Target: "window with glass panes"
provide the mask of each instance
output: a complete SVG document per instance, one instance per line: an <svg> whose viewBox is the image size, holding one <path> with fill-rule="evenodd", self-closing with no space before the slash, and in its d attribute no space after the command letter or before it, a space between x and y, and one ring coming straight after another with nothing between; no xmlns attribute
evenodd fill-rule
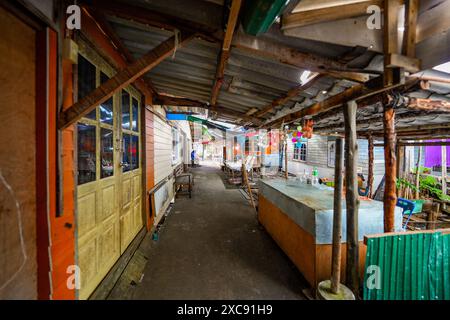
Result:
<svg viewBox="0 0 450 320"><path fill-rule="evenodd" d="M305 161L306 163L307 157L307 142L303 143L299 147L296 142L294 145L294 149L293 158L295 160L301 161Z"/></svg>
<svg viewBox="0 0 450 320"><path fill-rule="evenodd" d="M140 168L139 157L139 135L140 129L139 100L128 92L127 90L122 90L121 95L121 115L122 137L123 144L122 149L122 168L123 172L129 172Z"/></svg>
<svg viewBox="0 0 450 320"><path fill-rule="evenodd" d="M81 185L114 176L114 98L112 97L106 101L92 111L78 122L77 127L78 173L78 185ZM107 81L109 77L86 58L80 54L78 65L78 100L84 97L97 87Z"/></svg>

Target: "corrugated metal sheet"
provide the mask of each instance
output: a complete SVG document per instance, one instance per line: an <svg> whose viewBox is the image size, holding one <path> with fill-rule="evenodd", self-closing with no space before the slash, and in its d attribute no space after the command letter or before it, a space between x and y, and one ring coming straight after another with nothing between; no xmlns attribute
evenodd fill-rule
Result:
<svg viewBox="0 0 450 320"><path fill-rule="evenodd" d="M364 300L450 300L450 234L424 232L420 233L407 233L367 239L366 272L364 284ZM375 283L367 272L369 266L377 266L381 277L378 288L373 288Z"/></svg>
<svg viewBox="0 0 450 320"><path fill-rule="evenodd" d="M291 89L300 84L300 77L304 70L262 57L256 57L244 50L233 49L225 71L224 83L221 89L218 99L218 105L223 108L244 113L254 108L261 109L271 104L276 99L284 95ZM184 47L178 49L173 59L169 58L161 63L146 75L155 86L158 92L195 99L205 103L209 102L214 82L220 45L216 43L211 43L195 38ZM172 36L171 32L113 16L106 17L119 37L135 58L139 58L165 40ZM278 107L264 117L270 118L279 112L284 106L288 113L295 107L306 107L326 97L320 94L324 90L341 91L352 83L340 81L330 77L324 77L310 88L283 106ZM139 5L159 7L154 2L145 5L139 1ZM294 45L299 44L306 45L301 41L294 40ZM226 119L221 114L218 119ZM264 36L270 38L272 34L268 34Z"/></svg>

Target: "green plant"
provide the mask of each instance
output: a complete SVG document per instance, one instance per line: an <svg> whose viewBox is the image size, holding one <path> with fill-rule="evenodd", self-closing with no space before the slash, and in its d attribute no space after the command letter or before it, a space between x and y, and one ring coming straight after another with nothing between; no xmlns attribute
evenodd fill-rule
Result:
<svg viewBox="0 0 450 320"><path fill-rule="evenodd" d="M431 168L425 167L424 166L420 166L419 169L419 173L422 174L431 173ZM415 167L412 171L412 173L416 174L417 172L417 167Z"/></svg>
<svg viewBox="0 0 450 320"><path fill-rule="evenodd" d="M398 178L396 182L397 189L405 188L403 189L405 189L409 187L413 192L417 191L417 187L409 181L408 180L403 178Z"/></svg>
<svg viewBox="0 0 450 320"><path fill-rule="evenodd" d="M446 201L450 201L450 197L442 192L441 187L439 183L435 177L431 176L428 176L424 177L420 177L419 183L421 192L427 194L432 197L434 197L440 200Z"/></svg>

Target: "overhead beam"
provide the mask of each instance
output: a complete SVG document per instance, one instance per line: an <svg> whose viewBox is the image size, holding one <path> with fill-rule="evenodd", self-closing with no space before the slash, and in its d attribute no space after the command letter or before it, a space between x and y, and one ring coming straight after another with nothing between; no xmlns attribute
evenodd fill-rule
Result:
<svg viewBox="0 0 450 320"><path fill-rule="evenodd" d="M158 105L162 105L182 107L192 107L206 109L212 112L226 116L232 117L249 121L258 125L262 124L260 120L254 121L254 117L248 115L240 112L228 109L222 106L211 106L203 102L188 98L180 97L175 97L159 94L154 100L154 104Z"/></svg>
<svg viewBox="0 0 450 320"><path fill-rule="evenodd" d="M141 58L120 71L112 78L107 81L85 97L61 113L58 125L60 130L66 128L77 121L90 112L99 105L112 97L114 93L124 88L142 76L172 54L175 48L175 37L171 37L149 52ZM178 44L182 46L192 39L195 34L188 32L182 32Z"/></svg>
<svg viewBox="0 0 450 320"><path fill-rule="evenodd" d="M100 29L111 41L113 45L118 51L124 60L124 65L126 65L135 62L135 59L131 53L118 36L102 12L92 8L86 7L82 9L84 9L88 15L90 15L95 21L97 25ZM153 94L151 95L157 95L157 91L151 82L143 78L136 81L141 86L146 86L148 90ZM121 66L116 66L117 70L124 66L123 65Z"/></svg>
<svg viewBox="0 0 450 320"><path fill-rule="evenodd" d="M275 109L277 107L285 104L289 101L295 97L296 97L302 92L303 92L308 89L316 83L319 79L323 78L323 75L317 74L305 84L300 85L295 87L290 90L289 90L287 94L276 99L269 105L265 107L253 115L256 117L261 117Z"/></svg>
<svg viewBox="0 0 450 320"><path fill-rule="evenodd" d="M340 63L330 59L311 54L305 54L291 47L247 35L240 31L235 34L232 41L231 46L238 48L259 56L268 58L281 63L295 66L316 72L327 73L334 77L360 82L364 82L368 80L367 70L349 70L344 63ZM85 1L83 5L97 9L101 12L125 19L134 21L143 24L174 31L179 30L189 31L195 33L199 37L206 41L223 43L224 35L222 30L217 30L204 25L179 18L168 13L156 12L147 8L140 7L122 3L115 0L106 2L97 0Z"/></svg>
<svg viewBox="0 0 450 320"><path fill-rule="evenodd" d="M283 16L282 23L282 30L300 27L320 23L350 18L360 16L367 15L367 8L372 5L375 5L379 7L383 7L383 0L372 0L368 1L365 1L329 7L303 11Z"/></svg>
<svg viewBox="0 0 450 320"><path fill-rule="evenodd" d="M231 44L236 27L237 21L239 14L241 8L242 0L233 0L232 3L229 14L227 26L223 41L222 47L218 58L218 62L217 66L215 79L211 95L210 103L213 107L216 105L219 93L223 83L224 74L226 65L230 56L230 52Z"/></svg>
<svg viewBox="0 0 450 320"><path fill-rule="evenodd" d="M400 70L397 66L393 66L391 62L391 55L395 54L399 54L398 33L398 16L400 5L400 0L391 0L384 2L384 35L383 40L384 62L384 85L389 86L401 81L400 80Z"/></svg>
<svg viewBox="0 0 450 320"><path fill-rule="evenodd" d="M315 116L322 113L328 112L332 112L346 103L351 100L355 100L358 104L358 106L364 107L368 105L368 103L373 104L381 100L382 95L381 94L395 89L401 92L409 90L414 87L417 83L416 79L406 81L404 84L399 83L388 86L383 86L382 81L382 77L377 77L364 84L357 85L350 88L321 102L320 102L296 112L291 113L271 121L265 124L264 127L273 127L283 123L289 123L305 116Z"/></svg>
<svg viewBox="0 0 450 320"><path fill-rule="evenodd" d="M169 13L157 12L153 10L146 8L123 3L115 0L104 1L100 0L92 0L88 1L84 0L85 5L95 8L102 12L121 18L138 22L147 25L172 31L181 30L188 31L194 33L199 37L210 42L222 42L222 31L205 25L180 18Z"/></svg>
<svg viewBox="0 0 450 320"><path fill-rule="evenodd" d="M314 72L328 74L334 77L343 78L359 82L367 81L368 77L366 70L353 70L348 68L346 64L335 60L308 53L304 53L294 48L265 39L244 34L240 29L234 37L232 45L234 47L252 54L258 56L276 61L280 63L294 66Z"/></svg>
<svg viewBox="0 0 450 320"><path fill-rule="evenodd" d="M425 111L432 111L449 113L450 111L450 101L438 100L425 99L415 98L407 98L408 101L406 105L409 109Z"/></svg>
<svg viewBox="0 0 450 320"><path fill-rule="evenodd" d="M419 8L419 0L405 0L405 29L403 41L402 51L403 55L411 58L415 58L416 54L416 47L417 27L417 23Z"/></svg>

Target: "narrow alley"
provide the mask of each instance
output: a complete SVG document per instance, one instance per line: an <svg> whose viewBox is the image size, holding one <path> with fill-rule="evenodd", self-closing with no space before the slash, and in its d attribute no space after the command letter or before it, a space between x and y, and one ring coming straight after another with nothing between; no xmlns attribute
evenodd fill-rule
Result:
<svg viewBox="0 0 450 320"><path fill-rule="evenodd" d="M148 252L148 262L145 268L143 280L135 289L132 299L293 299L305 299L301 289L308 287L301 274L258 223L253 210L248 204L238 189L227 189L221 179L221 172L218 168L204 166L193 170L195 177L195 185L192 200L185 196L178 198L167 219L161 232L159 240ZM115 298L122 298L119 293Z"/></svg>

